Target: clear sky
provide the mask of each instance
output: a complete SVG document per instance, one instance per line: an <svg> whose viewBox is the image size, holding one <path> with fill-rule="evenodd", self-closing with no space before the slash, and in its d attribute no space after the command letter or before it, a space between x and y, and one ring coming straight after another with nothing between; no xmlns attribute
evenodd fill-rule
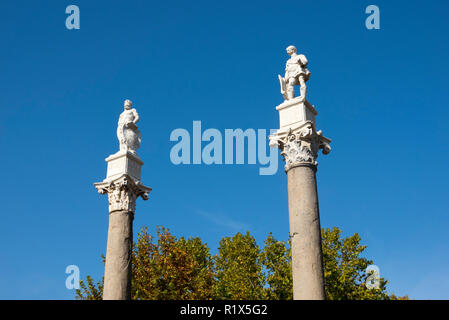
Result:
<svg viewBox="0 0 449 320"><path fill-rule="evenodd" d="M281 165L276 175L260 176L259 165L173 165L170 160L170 132L179 127L192 132L193 120L200 120L204 129L273 129L278 127L278 114L274 107L282 102L277 75L283 72L287 46L293 44L308 57L311 74L308 99L318 110L317 125L332 141L332 154L319 157L318 186L322 227L341 227L346 236L358 232L367 246L366 255L378 265L382 276L389 280L388 291L418 299L449 299L448 170L448 59L449 3L445 1L240 1L8 1L0 1L0 144L1 148L0 299L73 299L75 293L65 288L66 265L79 265L82 279L88 274L99 280L104 271L100 256L106 249L108 218L106 197L98 194L92 184L105 178L107 156L117 151L116 124L125 99L132 99L141 117L142 145L138 152L144 163L142 181L153 188L149 201L138 200L134 228L166 226L177 236L200 236L215 254L221 237L249 230L261 246L269 231L282 241L288 238L287 181ZM65 7L71 4L80 6L80 30L67 30ZM365 9L370 3L380 7L380 30L367 30Z"/></svg>

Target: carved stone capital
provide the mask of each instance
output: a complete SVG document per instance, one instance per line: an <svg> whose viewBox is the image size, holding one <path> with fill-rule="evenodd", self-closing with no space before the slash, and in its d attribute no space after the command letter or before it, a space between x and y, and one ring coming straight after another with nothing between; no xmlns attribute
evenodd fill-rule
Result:
<svg viewBox="0 0 449 320"><path fill-rule="evenodd" d="M281 134L277 133L269 137L271 146L278 146L285 161L285 169L286 173L291 168L302 165L310 165L316 168L317 164L316 158L318 157L318 151L322 149L323 154L328 154L331 149L330 145L331 140L323 136L321 130L317 132L312 122L306 122L304 126Z"/></svg>
<svg viewBox="0 0 449 320"><path fill-rule="evenodd" d="M148 201L148 195L152 189L145 186L139 181L132 178L126 174L123 175L113 180L106 180L102 182L94 184L100 194L107 194L109 203L109 212L111 213L115 211L127 211L133 213L135 212L136 204L136 200L139 196Z"/></svg>

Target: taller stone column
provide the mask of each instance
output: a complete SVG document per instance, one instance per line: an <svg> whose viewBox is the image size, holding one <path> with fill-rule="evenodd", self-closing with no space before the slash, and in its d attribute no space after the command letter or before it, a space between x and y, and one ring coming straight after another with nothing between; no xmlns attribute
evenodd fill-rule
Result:
<svg viewBox="0 0 449 320"><path fill-rule="evenodd" d="M124 112L120 116L117 131L121 150L105 159L108 164L106 179L94 185L100 194L107 194L109 205L109 224L106 255L103 295L103 300L131 300L132 261L133 222L136 205L136 198L141 197L146 201L151 188L144 186L140 181L142 161L135 152L140 145L140 133L136 125L139 118L136 110L131 108L132 102L126 99Z"/></svg>
<svg viewBox="0 0 449 320"><path fill-rule="evenodd" d="M288 181L288 194L290 235L292 255L293 295L294 300L321 300L325 299L321 238L321 231L319 209L316 178L318 152L321 148L324 154L328 154L331 149L329 145L331 140L323 136L321 131L317 131L315 118L317 111L305 98L306 91L305 84L311 74L307 69L307 59L302 55L296 55L296 48L289 46L286 51L292 56L287 62L285 79L279 76L281 83L281 92L286 100L275 108L279 111L280 123L280 129L270 137L270 145L279 147L285 162L285 169ZM294 98L293 89L294 84L301 84L301 96Z"/></svg>

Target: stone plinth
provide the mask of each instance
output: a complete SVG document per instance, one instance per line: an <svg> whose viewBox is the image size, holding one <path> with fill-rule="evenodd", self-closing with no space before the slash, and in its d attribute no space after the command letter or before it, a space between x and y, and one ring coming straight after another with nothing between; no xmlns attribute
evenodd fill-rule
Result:
<svg viewBox="0 0 449 320"><path fill-rule="evenodd" d="M112 180L122 175L123 174L127 174L136 180L140 180L141 174L141 168L144 163L137 155L128 151L119 151L119 152L106 158L106 162L108 163L107 172L107 180Z"/></svg>
<svg viewBox="0 0 449 320"><path fill-rule="evenodd" d="M285 101L275 108L279 111L280 125L279 133L286 132L290 129L294 130L302 126L306 122L311 122L315 126L315 116L318 114L313 105L312 105L306 100L302 101L299 97L294 99Z"/></svg>

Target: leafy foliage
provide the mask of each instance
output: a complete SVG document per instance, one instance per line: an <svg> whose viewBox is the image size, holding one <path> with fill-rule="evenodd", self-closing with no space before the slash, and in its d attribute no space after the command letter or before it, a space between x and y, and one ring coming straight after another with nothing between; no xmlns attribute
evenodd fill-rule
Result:
<svg viewBox="0 0 449 320"><path fill-rule="evenodd" d="M154 300L181 299L212 299L214 278L212 257L210 256L209 249L199 238L192 238L186 239L182 237L178 240L164 228L157 228L157 242L153 243L153 238L145 227L140 234L133 250L133 268L132 295L133 299Z"/></svg>
<svg viewBox="0 0 449 320"><path fill-rule="evenodd" d="M293 285L291 270L291 251L285 242L276 240L271 233L264 242L265 246L261 254L262 263L265 269L265 278L267 286L266 286L265 291L266 298L272 300L283 300L292 299L293 295L292 289Z"/></svg>
<svg viewBox="0 0 449 320"><path fill-rule="evenodd" d="M95 285L93 279L89 276L86 277L86 283L82 280L80 280L80 289L76 289L76 299L81 300L100 300L102 299L103 287L103 282L104 278L99 282Z"/></svg>
<svg viewBox="0 0 449 320"><path fill-rule="evenodd" d="M368 289L365 284L368 276L365 272L366 268L374 262L360 256L362 252L366 249L366 246L360 245L361 238L357 233L347 238L341 238L341 230L335 227L332 230L328 229L322 231L323 262L324 270L326 298L332 300L382 300L390 298L386 292L386 286L387 282L383 278L379 279L379 289Z"/></svg>
<svg viewBox="0 0 449 320"><path fill-rule="evenodd" d="M292 299L291 253L289 243L276 240L271 233L267 236L262 251L249 233L244 234L238 233L232 237L223 237L220 242L217 255L212 256L207 245L198 238L176 238L166 228L158 227L156 240L145 227L138 235L137 242L133 245L132 298L143 300L158 300L185 299L192 300L221 299L246 300L259 299L282 300ZM366 247L360 244L361 239L358 233L343 239L341 230L335 227L331 229L322 229L323 260L326 298L332 300L385 300L389 299L407 300L409 296L399 297L386 293L387 280L379 278L379 289L368 289L365 284L369 275L364 271L373 262L361 256ZM93 279L88 275L86 282L80 281L80 289L76 291L76 298L86 300L100 300L102 296L103 280L95 285Z"/></svg>
<svg viewBox="0 0 449 320"><path fill-rule="evenodd" d="M262 267L260 254L260 250L254 238L248 232L244 235L237 233L233 238L225 237L220 241L219 252L215 258L217 271L216 276L217 280L215 290L217 299L251 300L264 299L264 277L262 271Z"/></svg>

